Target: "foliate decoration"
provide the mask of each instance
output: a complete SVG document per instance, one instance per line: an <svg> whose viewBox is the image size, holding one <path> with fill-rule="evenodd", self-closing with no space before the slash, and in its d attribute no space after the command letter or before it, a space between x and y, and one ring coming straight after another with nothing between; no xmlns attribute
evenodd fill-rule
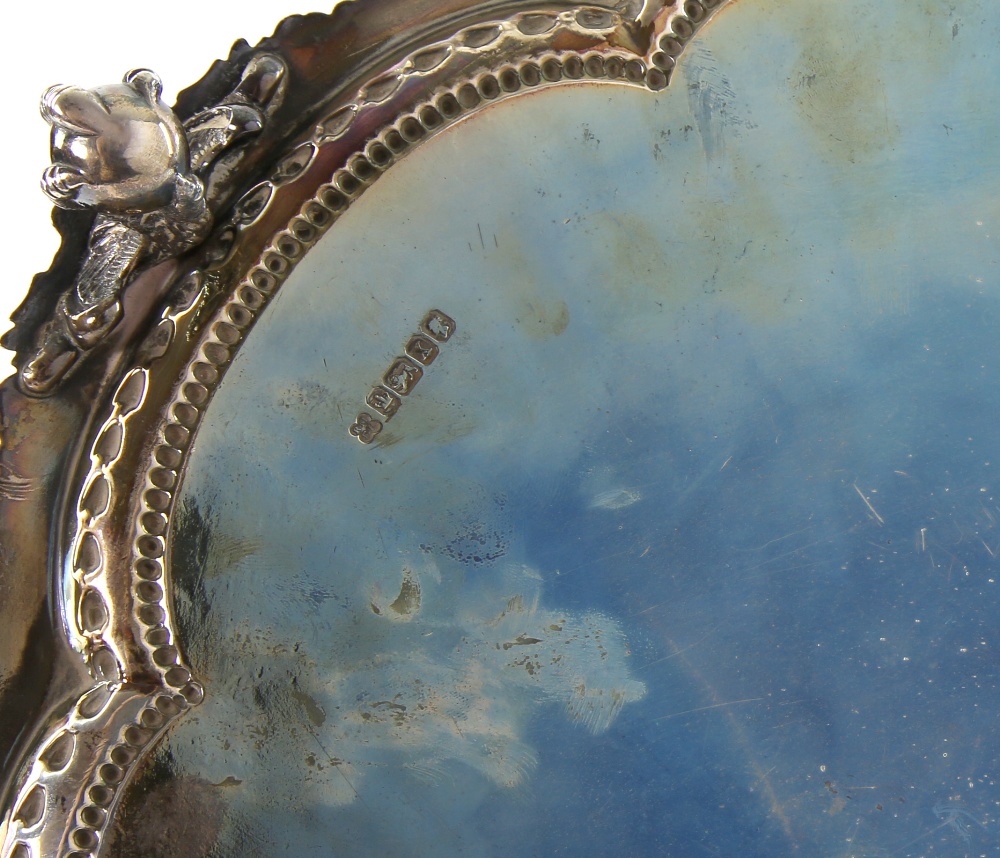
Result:
<svg viewBox="0 0 1000 858"><path fill-rule="evenodd" d="M523 13L462 29L446 40L425 46L331 106L308 134L277 159L269 176L246 192L207 241L197 200L213 161L241 135L253 134L265 118L265 106L280 97L284 65L274 55L260 54L248 65L242 81L224 103L193 117L180 134L147 93L159 93L155 77L146 72L127 76L121 103L156 114L155 133L173 135L186 157L143 181L153 198L168 203L141 216L111 214L81 168L79 182L59 160L45 180L62 204L99 207L84 268L39 339L39 350L21 373L22 387L37 395L50 391L88 348L118 322L122 289L138 261L175 255L201 241L201 266L181 277L159 320L138 347L135 365L123 375L90 448L90 466L80 485L63 619L71 642L87 663L95 684L38 742L9 814L0 821L0 858L89 857L99 855L120 795L137 764L172 722L201 700L205 692L184 660L171 615L169 525L190 445L215 390L249 330L301 258L376 179L417 144L485 106L524 91L579 81L613 82L658 91L667 86L675 63L692 35L725 0L690 0L682 6L647 0L637 19L597 7ZM358 440L371 444L456 328L456 322L437 308L427 312L391 368L374 367L373 387L361 400L363 410L347 429ZM111 586L110 513L125 508L130 519L127 558L115 552L113 563L127 563L129 589ZM253 230L279 206L296 212L276 233L270 226L263 246ZM226 269L240 240L260 248L254 262L237 272ZM64 111L75 105L64 89L46 97ZM129 450L143 462L138 475L120 466ZM189 342L181 367L171 345ZM83 127L53 132L61 142ZM88 323L73 327L75 310ZM236 282L220 296L218 284ZM83 104L93 95L76 89Z"/></svg>
<svg viewBox="0 0 1000 858"><path fill-rule="evenodd" d="M42 188L58 207L97 211L83 264L72 287L59 298L54 315L41 327L34 352L19 372L24 392L40 395L49 394L80 358L115 328L122 316L121 296L138 264L176 256L204 241L212 227L211 195L206 190L214 161L238 141L263 129L267 107L278 96L285 66L276 56L263 54L245 68L241 82L222 103L201 112L184 123L160 100L162 85L157 75L145 69L128 72L121 83L89 89L58 85L44 93L41 112L52 127L51 152L53 163L42 175Z"/></svg>

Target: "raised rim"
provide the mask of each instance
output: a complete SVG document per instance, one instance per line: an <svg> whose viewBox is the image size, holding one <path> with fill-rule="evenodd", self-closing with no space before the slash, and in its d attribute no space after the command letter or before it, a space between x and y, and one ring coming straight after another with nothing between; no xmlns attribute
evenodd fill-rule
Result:
<svg viewBox="0 0 1000 858"><path fill-rule="evenodd" d="M27 398L10 380L0 391L7 486L0 485L0 513L13 549L4 574L29 567L32 592L8 603L55 615L54 626L22 623L9 650L19 656L46 637L53 676L28 715L34 729L10 745L0 857L99 855L128 779L172 722L201 701L204 692L184 657L171 612L170 523L190 444L232 357L296 263L366 188L416 145L490 104L529 91L585 81L663 90L690 37L728 1L567 4L498 3L430 0L407 4L412 21L392 20L401 2L372 2L340 5L333 15L290 19L254 50L238 44L232 57L179 99L178 115L190 114L224 90L253 56L275 53L292 68L285 115L252 146L244 165L229 176L228 214L206 242L179 260L169 260L140 273L127 290L125 321L80 374L48 400ZM36 280L35 294L68 278L80 263L86 218L62 217L66 242L51 271ZM10 342L23 362L24 343L45 312L44 300L28 298ZM343 429L369 443L392 413L362 404L354 422ZM25 465L39 455L48 457L44 491L26 491L18 480L32 480ZM349 69L334 58L361 29L369 42ZM305 42L327 46L303 62L296 51ZM25 427L47 417L54 425L32 439ZM52 534L47 552L37 550L40 521Z"/></svg>

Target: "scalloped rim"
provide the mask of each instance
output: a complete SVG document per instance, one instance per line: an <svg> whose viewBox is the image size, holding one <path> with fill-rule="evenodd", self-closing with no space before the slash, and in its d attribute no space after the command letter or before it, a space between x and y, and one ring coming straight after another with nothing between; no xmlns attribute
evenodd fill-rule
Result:
<svg viewBox="0 0 1000 858"><path fill-rule="evenodd" d="M667 7L653 20L654 36L645 55L610 45L611 37L631 22L604 8L584 6L565 12L529 11L462 29L449 38L422 47L360 87L351 100L338 105L279 158L269 177L246 192L204 246L205 264L181 277L176 300L165 307L155 328L139 348L140 363L123 373L88 451L90 465L76 495L76 515L62 614L69 642L85 661L95 682L38 743L13 802L0 825L3 858L39 858L53 854L77 858L99 855L121 794L142 759L176 719L202 700L204 692L182 655L170 606L170 519L191 441L218 385L240 344L299 260L374 181L416 145L487 106L523 92L582 81L619 83L658 92L667 86L676 61L691 38L728 0L690 0L681 8ZM240 235L259 222L282 198L310 185L317 189L264 247L218 308L203 319L210 284L228 261ZM113 547L108 513L119 504L128 504L131 523L129 592L116 594L107 578ZM391 117L360 147L341 155L333 172L319 182L312 168L374 110ZM179 337L195 342L179 378L152 378L171 369L160 362ZM136 475L116 473L125 448L150 440L143 470ZM130 425L151 412L161 415L155 430L136 435ZM126 617L130 646L108 634L116 617ZM172 395L164 402L152 402L152 381L171 383ZM557 50L554 45L568 33L590 46L582 50ZM405 110L415 86L428 95Z"/></svg>

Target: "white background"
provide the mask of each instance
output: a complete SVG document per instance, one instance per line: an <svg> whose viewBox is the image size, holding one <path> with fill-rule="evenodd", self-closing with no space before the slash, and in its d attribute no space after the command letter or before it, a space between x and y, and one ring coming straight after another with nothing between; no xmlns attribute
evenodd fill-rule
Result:
<svg viewBox="0 0 1000 858"><path fill-rule="evenodd" d="M39 97L51 84L64 83L88 86L117 82L130 68L147 67L159 74L164 84L164 100L172 105L178 92L201 78L215 59L227 57L232 43L242 37L252 44L273 33L279 21L292 14L331 10L337 0L280 0L219 3L215 0L174 0L162 4L102 0L90 3L44 0L26 3L22 0L5 13L8 53L4 115L5 132L0 137L0 156L4 165L2 214L3 240L3 275L0 279L0 328L9 329L8 318L27 292L33 274L48 268L59 242L50 221L51 205L39 189L39 179L48 162L48 127L38 112ZM0 378L10 374L10 353L0 349Z"/></svg>

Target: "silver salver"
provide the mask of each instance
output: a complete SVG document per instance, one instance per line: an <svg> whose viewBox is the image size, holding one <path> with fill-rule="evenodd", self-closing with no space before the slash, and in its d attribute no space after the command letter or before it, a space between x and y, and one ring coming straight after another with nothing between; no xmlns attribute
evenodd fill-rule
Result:
<svg viewBox="0 0 1000 858"><path fill-rule="evenodd" d="M255 48L241 42L169 108L153 70L131 70L117 83L53 87L42 96L53 161L41 179L64 243L48 271L36 277L3 342L16 353L16 374L0 387L0 796L0 858L294 855L987 856L997 851L1000 759L998 418L1000 22L988 0L817 3L813 0L623 0L587 4L468 0L363 0L287 21Z"/></svg>

